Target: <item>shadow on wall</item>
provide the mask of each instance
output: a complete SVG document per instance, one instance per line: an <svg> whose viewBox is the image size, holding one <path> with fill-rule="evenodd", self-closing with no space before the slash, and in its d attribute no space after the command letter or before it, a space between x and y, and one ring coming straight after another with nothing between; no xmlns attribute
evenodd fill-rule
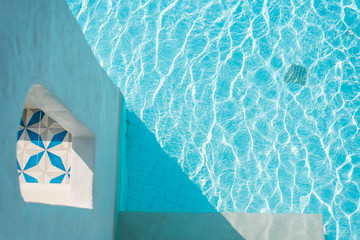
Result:
<svg viewBox="0 0 360 240"><path fill-rule="evenodd" d="M176 159L168 156L157 141L155 135L149 131L143 122L133 112L127 111L127 137L128 192L127 207L129 212L119 212L118 236L122 239L223 239L245 240L231 225L208 201L201 191L184 173L178 164ZM208 217L212 213L211 218Z"/></svg>
<svg viewBox="0 0 360 240"><path fill-rule="evenodd" d="M127 143L128 185L128 202L127 200L128 211L163 212L217 212L215 208L211 205L198 187L191 181L178 164L176 159L167 155L158 142L154 134L148 130L144 123L132 111L127 111L128 128L127 131Z"/></svg>
<svg viewBox="0 0 360 240"><path fill-rule="evenodd" d="M119 216L118 235L117 239L128 240L141 240L145 239L168 240L168 239L175 240L196 240L200 239L213 240L220 240L224 239L229 240L245 240L229 223L222 215L221 213L167 213L121 212ZM251 238L254 239L261 239L259 238Z"/></svg>

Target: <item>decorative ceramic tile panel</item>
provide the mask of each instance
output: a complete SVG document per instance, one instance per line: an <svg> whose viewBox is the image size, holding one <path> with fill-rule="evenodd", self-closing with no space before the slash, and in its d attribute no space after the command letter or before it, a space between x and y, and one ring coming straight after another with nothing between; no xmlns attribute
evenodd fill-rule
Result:
<svg viewBox="0 0 360 240"><path fill-rule="evenodd" d="M38 109L24 109L22 118L21 119L17 139L17 167L20 183L42 183L69 184L70 182L71 161L72 141L71 134L60 126L56 121L49 117L42 111Z"/></svg>

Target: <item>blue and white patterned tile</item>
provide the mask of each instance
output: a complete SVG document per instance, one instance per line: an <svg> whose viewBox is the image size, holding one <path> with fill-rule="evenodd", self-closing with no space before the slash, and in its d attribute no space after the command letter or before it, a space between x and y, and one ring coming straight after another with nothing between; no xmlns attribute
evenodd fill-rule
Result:
<svg viewBox="0 0 360 240"><path fill-rule="evenodd" d="M58 151L52 152L48 151L47 153L46 160L46 168L45 172L63 172L65 171L64 160L66 160L67 155L67 151Z"/></svg>
<svg viewBox="0 0 360 240"><path fill-rule="evenodd" d="M51 151L56 150L68 150L69 148L69 135L70 135L66 130L57 128L53 129L49 129L47 134L48 134L47 148Z"/></svg>
<svg viewBox="0 0 360 240"><path fill-rule="evenodd" d="M63 129L61 125L51 118L49 117L48 117L44 120L46 120L46 126L49 128L58 128Z"/></svg>
<svg viewBox="0 0 360 240"><path fill-rule="evenodd" d="M40 183L48 183L65 184L69 183L71 164L71 134L61 127L59 124L49 117L42 111L37 109L25 109L19 126L17 148L17 153L19 180L22 184L23 182Z"/></svg>
<svg viewBox="0 0 360 240"><path fill-rule="evenodd" d="M27 109L26 122L26 127L31 128L39 128L44 127L44 126L41 121L45 115L46 114L42 111L38 109Z"/></svg>
<svg viewBox="0 0 360 240"><path fill-rule="evenodd" d="M26 170L26 171L23 172L27 175L24 175L25 177L26 182L29 183L44 183L44 172L35 172ZM33 180L32 178L33 178L37 180L35 181ZM33 177L31 178L28 177L28 176Z"/></svg>
<svg viewBox="0 0 360 240"><path fill-rule="evenodd" d="M38 152L35 150L25 150L26 154L26 155L30 155L30 159L29 157L28 160L24 168L26 171L35 172L44 172L45 168L45 162L44 157L45 153L44 151Z"/></svg>
<svg viewBox="0 0 360 240"><path fill-rule="evenodd" d="M59 173L47 172L44 176L44 181L45 183L56 184L67 184L69 183L68 179L67 174L66 172Z"/></svg>
<svg viewBox="0 0 360 240"><path fill-rule="evenodd" d="M22 183L26 183L26 181L24 177L24 174L20 171L18 171L19 177L19 182Z"/></svg>

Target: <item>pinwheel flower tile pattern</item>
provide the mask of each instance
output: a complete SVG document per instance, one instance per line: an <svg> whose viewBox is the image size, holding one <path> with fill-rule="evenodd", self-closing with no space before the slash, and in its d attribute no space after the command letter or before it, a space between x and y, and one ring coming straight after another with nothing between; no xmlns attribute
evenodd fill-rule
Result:
<svg viewBox="0 0 360 240"><path fill-rule="evenodd" d="M17 136L17 167L20 183L66 184L70 183L72 141L71 134L61 127L58 123L48 116L42 111L38 109L24 109Z"/></svg>

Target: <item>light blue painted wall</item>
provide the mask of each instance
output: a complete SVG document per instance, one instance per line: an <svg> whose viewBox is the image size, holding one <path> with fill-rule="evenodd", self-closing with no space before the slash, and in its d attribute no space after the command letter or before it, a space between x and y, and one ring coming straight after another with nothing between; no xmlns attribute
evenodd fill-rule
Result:
<svg viewBox="0 0 360 240"><path fill-rule="evenodd" d="M0 120L1 151L0 186L0 239L112 239L114 231L116 167L119 135L118 131L120 102L123 98L118 88L114 85L95 59L77 23L69 10L65 1L54 0L44 1L39 0L29 1L2 1L0 11L0 110L2 114ZM16 164L16 135L25 99L31 86L37 83L41 84L73 114L75 118L93 133L95 137L95 165L91 167L94 174L93 183L93 209L84 209L69 207L29 203L25 203L20 195Z"/></svg>

